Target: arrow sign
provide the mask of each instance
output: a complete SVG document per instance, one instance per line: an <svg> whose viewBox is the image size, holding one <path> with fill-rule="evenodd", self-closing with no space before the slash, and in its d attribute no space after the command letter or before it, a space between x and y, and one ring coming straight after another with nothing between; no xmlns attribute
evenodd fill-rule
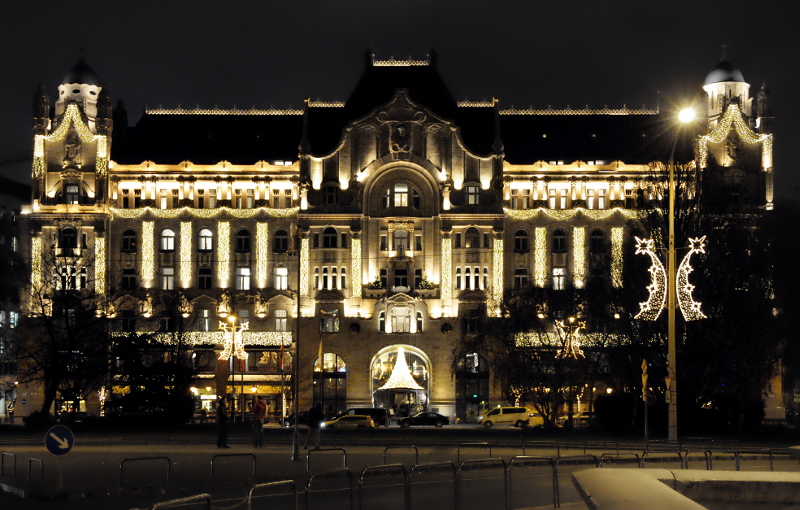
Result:
<svg viewBox="0 0 800 510"><path fill-rule="evenodd" d="M68 427L61 425L55 425L48 430L45 436L45 446L49 452L57 456L65 455L71 450L74 444L74 437L73 433Z"/></svg>

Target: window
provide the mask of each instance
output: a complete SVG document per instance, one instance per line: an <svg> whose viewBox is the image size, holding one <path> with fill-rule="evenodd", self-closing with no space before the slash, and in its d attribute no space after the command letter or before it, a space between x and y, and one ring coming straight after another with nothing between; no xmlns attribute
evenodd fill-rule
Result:
<svg viewBox="0 0 800 510"><path fill-rule="evenodd" d="M455 285L456 289L462 289L462 279L461 268L457 266L456 270Z"/></svg>
<svg viewBox="0 0 800 510"><path fill-rule="evenodd" d="M465 237L465 248L481 248L481 237L480 232L476 227L471 227L466 230Z"/></svg>
<svg viewBox="0 0 800 510"><path fill-rule="evenodd" d="M347 235L346 233L342 233L340 237L341 241L340 247L343 248L347 248L348 243L347 242Z"/></svg>
<svg viewBox="0 0 800 510"><path fill-rule="evenodd" d="M286 231L282 229L278 229L275 234L273 246L273 251L276 253L286 253L288 250L288 241L289 237Z"/></svg>
<svg viewBox="0 0 800 510"><path fill-rule="evenodd" d="M130 290L135 289L137 285L136 280L136 273L134 268L124 268L122 276L122 288L126 290Z"/></svg>
<svg viewBox="0 0 800 510"><path fill-rule="evenodd" d="M337 248L337 233L335 229L330 227L324 229L323 234L323 248Z"/></svg>
<svg viewBox="0 0 800 510"><path fill-rule="evenodd" d="M198 287L203 290L208 290L212 288L212 269L208 267L200 267L198 273Z"/></svg>
<svg viewBox="0 0 800 510"><path fill-rule="evenodd" d="M408 185L404 183L398 183L394 185L394 207L408 207L409 189Z"/></svg>
<svg viewBox="0 0 800 510"><path fill-rule="evenodd" d="M590 252L594 254L600 254L605 253L606 248L605 245L605 236L603 230L596 229L591 232L590 237Z"/></svg>
<svg viewBox="0 0 800 510"><path fill-rule="evenodd" d="M251 253L251 239L249 231L245 229L240 229L236 235L236 253Z"/></svg>
<svg viewBox="0 0 800 510"><path fill-rule="evenodd" d="M420 334L423 330L423 313L418 311L416 314L416 332Z"/></svg>
<svg viewBox="0 0 800 510"><path fill-rule="evenodd" d="M339 332L339 309L320 309L321 318L320 320L321 328L321 332L332 333Z"/></svg>
<svg viewBox="0 0 800 510"><path fill-rule="evenodd" d="M379 278L381 283L381 287L385 289L388 285L388 270L386 269L380 269L379 274Z"/></svg>
<svg viewBox="0 0 800 510"><path fill-rule="evenodd" d="M323 188L323 200L324 204L329 205L336 205L338 202L338 187L329 185Z"/></svg>
<svg viewBox="0 0 800 510"><path fill-rule="evenodd" d="M177 189L173 189L172 191L171 189L172 199L172 203L171 207L174 208L178 208L180 205L179 190Z"/></svg>
<svg viewBox="0 0 800 510"><path fill-rule="evenodd" d="M528 283L528 270L525 268L521 268L515 269L514 280L514 288L520 288L525 287Z"/></svg>
<svg viewBox="0 0 800 510"><path fill-rule="evenodd" d="M420 252L422 251L422 235L415 235L415 241L414 250Z"/></svg>
<svg viewBox="0 0 800 510"><path fill-rule="evenodd" d="M208 206L210 208L215 208L217 205L217 190L215 189L211 189L210 191L209 189Z"/></svg>
<svg viewBox="0 0 800 510"><path fill-rule="evenodd" d="M566 253L567 251L566 235L565 231L561 229L558 229L553 232L552 241L552 253Z"/></svg>
<svg viewBox="0 0 800 510"><path fill-rule="evenodd" d="M275 267L275 281L274 285L277 290L288 290L288 268L284 267Z"/></svg>
<svg viewBox="0 0 800 510"><path fill-rule="evenodd" d="M61 266L53 269L53 287L57 290L78 290L86 288L88 280L88 272L87 268L78 268L74 266Z"/></svg>
<svg viewBox="0 0 800 510"><path fill-rule="evenodd" d="M453 245L454 243L454 248L461 248L462 246L462 234L460 233L456 233Z"/></svg>
<svg viewBox="0 0 800 510"><path fill-rule="evenodd" d="M598 199L597 208L600 209L606 209L607 205L606 200L606 194L607 190L603 189L599 189L598 192L598 196L597 201Z"/></svg>
<svg viewBox="0 0 800 510"><path fill-rule="evenodd" d="M209 309L197 309L197 318L196 327L197 331L203 332L207 332L211 331L211 314Z"/></svg>
<svg viewBox="0 0 800 510"><path fill-rule="evenodd" d="M212 251L213 247L213 235L210 229L205 228L201 229L198 235L198 251L202 253L207 253Z"/></svg>
<svg viewBox="0 0 800 510"><path fill-rule="evenodd" d="M276 310L274 315L275 319L275 331L279 332L283 332L288 331L288 314L287 310L281 309Z"/></svg>
<svg viewBox="0 0 800 510"><path fill-rule="evenodd" d="M414 272L414 288L415 288L419 289L422 282L422 270L420 269L415 269Z"/></svg>
<svg viewBox="0 0 800 510"><path fill-rule="evenodd" d="M380 235L380 251L388 251L388 235Z"/></svg>
<svg viewBox="0 0 800 510"><path fill-rule="evenodd" d="M526 253L529 251L528 242L528 233L524 230L517 230L515 233L515 238L514 251L518 253Z"/></svg>
<svg viewBox="0 0 800 510"><path fill-rule="evenodd" d="M566 268L561 267L557 267L553 269L553 283L552 288L555 290L566 290Z"/></svg>
<svg viewBox="0 0 800 510"><path fill-rule="evenodd" d="M67 184L65 187L65 193L64 195L66 204L79 204L80 202L79 186L76 184Z"/></svg>
<svg viewBox="0 0 800 510"><path fill-rule="evenodd" d="M395 230L393 236L394 250L398 252L404 252L408 247L408 232L404 230Z"/></svg>
<svg viewBox="0 0 800 510"><path fill-rule="evenodd" d="M134 193L134 207L136 208L140 208L141 206L141 190L139 189L135 189L133 193Z"/></svg>
<svg viewBox="0 0 800 510"><path fill-rule="evenodd" d="M159 193L160 201L159 199L161 209L167 209L169 200L168 193L166 189L161 189L160 191L159 189Z"/></svg>
<svg viewBox="0 0 800 510"><path fill-rule="evenodd" d="M137 238L136 233L133 229L128 229L123 232L122 243L122 253L135 253L137 249Z"/></svg>
<svg viewBox="0 0 800 510"><path fill-rule="evenodd" d="M160 250L163 252L173 252L175 248L175 234L173 230L167 228L162 231L161 236Z"/></svg>
<svg viewBox="0 0 800 510"><path fill-rule="evenodd" d="M243 208L243 204L242 189L235 189L234 192L234 207L238 209L239 209Z"/></svg>
<svg viewBox="0 0 800 510"><path fill-rule="evenodd" d="M408 287L408 273L407 269L395 269L394 274L394 288L403 287Z"/></svg>
<svg viewBox="0 0 800 510"><path fill-rule="evenodd" d="M236 269L236 290L250 290L250 276L251 271L249 267L241 267Z"/></svg>
<svg viewBox="0 0 800 510"><path fill-rule="evenodd" d="M70 256L74 255L77 248L77 230L73 228L63 228L59 230L58 246L61 250L61 254Z"/></svg>
<svg viewBox="0 0 800 510"><path fill-rule="evenodd" d="M421 207L421 198L419 193L416 189L412 189L412 204L413 208L418 209Z"/></svg>
<svg viewBox="0 0 800 510"><path fill-rule="evenodd" d="M290 208L292 205L291 189L279 190L281 189L273 189L272 192L273 197L272 204L273 208ZM283 203L281 203L281 191L283 194Z"/></svg>
<svg viewBox="0 0 800 510"><path fill-rule="evenodd" d="M510 205L512 209L526 209L530 208L531 200L531 189L511 189L511 203Z"/></svg>
<svg viewBox="0 0 800 510"><path fill-rule="evenodd" d="M175 322L169 311L166 310L161 312L159 323L159 330L162 332L171 332L175 330Z"/></svg>
<svg viewBox="0 0 800 510"><path fill-rule="evenodd" d="M121 201L122 205L122 208L127 209L131 208L134 205L131 203L131 199L130 190L128 189L122 189L122 197Z"/></svg>
<svg viewBox="0 0 800 510"><path fill-rule="evenodd" d="M479 205L479 187L475 186L466 186L466 190L467 204L470 205Z"/></svg>
<svg viewBox="0 0 800 510"><path fill-rule="evenodd" d="M196 191L197 208L201 209L205 207L206 200L205 197L205 190L200 189Z"/></svg>
<svg viewBox="0 0 800 510"><path fill-rule="evenodd" d="M409 333L410 331L411 313L409 309L404 307L394 307L391 312L391 324L393 333Z"/></svg>
<svg viewBox="0 0 800 510"><path fill-rule="evenodd" d="M385 312L381 311L379 314L379 331L380 333L384 333L386 332L385 323Z"/></svg>
<svg viewBox="0 0 800 510"><path fill-rule="evenodd" d="M346 268L342 266L340 274L340 289L346 289L347 287L347 283Z"/></svg>
<svg viewBox="0 0 800 510"><path fill-rule="evenodd" d="M162 290L174 290L174 267L162 267L161 271L162 279Z"/></svg>
<svg viewBox="0 0 800 510"><path fill-rule="evenodd" d="M249 190L246 190L246 207L249 208L253 208L255 204L255 190L251 189L247 189Z"/></svg>

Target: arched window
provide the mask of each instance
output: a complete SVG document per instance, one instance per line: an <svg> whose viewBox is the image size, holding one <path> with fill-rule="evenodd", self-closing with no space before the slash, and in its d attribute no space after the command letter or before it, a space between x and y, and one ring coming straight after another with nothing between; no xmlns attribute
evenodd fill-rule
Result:
<svg viewBox="0 0 800 510"><path fill-rule="evenodd" d="M567 253L566 232L562 229L558 229L553 232L552 239L552 253Z"/></svg>
<svg viewBox="0 0 800 510"><path fill-rule="evenodd" d="M529 251L528 242L528 233L524 230L517 230L515 233L515 238L514 251L520 253L526 253Z"/></svg>
<svg viewBox="0 0 800 510"><path fill-rule="evenodd" d="M274 238L273 247L273 251L276 253L284 253L288 251L288 244L289 237L287 232L283 229L278 229L275 234Z"/></svg>
<svg viewBox="0 0 800 510"><path fill-rule="evenodd" d="M480 232L476 227L471 227L466 230L465 237L465 248L481 248L481 239Z"/></svg>
<svg viewBox="0 0 800 510"><path fill-rule="evenodd" d="M331 227L323 229L323 248L337 248L337 230Z"/></svg>
<svg viewBox="0 0 800 510"><path fill-rule="evenodd" d="M603 231L599 229L596 229L591 232L590 239L590 252L594 254L600 254L605 253L606 248L605 243L605 235Z"/></svg>
<svg viewBox="0 0 800 510"><path fill-rule="evenodd" d="M127 229L123 232L122 241L122 247L121 251L124 253L132 253L136 252L137 248L137 239L136 232L132 229Z"/></svg>
<svg viewBox="0 0 800 510"><path fill-rule="evenodd" d="M251 253L251 239L249 231L246 229L240 229L236 235L236 253Z"/></svg>
<svg viewBox="0 0 800 510"><path fill-rule="evenodd" d="M171 252L175 250L175 232L168 228L161 231L160 251L165 252Z"/></svg>
<svg viewBox="0 0 800 510"><path fill-rule="evenodd" d="M198 235L198 252L208 252L212 251L213 247L213 235L210 229L205 228L201 229Z"/></svg>

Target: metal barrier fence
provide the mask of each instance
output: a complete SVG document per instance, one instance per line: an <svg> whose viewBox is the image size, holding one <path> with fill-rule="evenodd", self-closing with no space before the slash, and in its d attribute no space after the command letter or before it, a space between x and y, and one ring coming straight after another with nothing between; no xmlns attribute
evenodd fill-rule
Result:
<svg viewBox="0 0 800 510"><path fill-rule="evenodd" d="M391 450L400 449L414 449L415 460L412 465L415 465L419 463L419 452L417 447L413 445L408 446L390 446L385 449L383 455L383 464L386 465L387 456L387 452Z"/></svg>
<svg viewBox="0 0 800 510"><path fill-rule="evenodd" d="M214 478L215 468L215 461L219 458L246 457L252 458L252 475L254 478L256 474L257 462L255 454L249 453L238 453L234 454L218 454L213 456L210 465L210 475L212 479Z"/></svg>
<svg viewBox="0 0 800 510"><path fill-rule="evenodd" d="M40 467L40 481L43 481L44 477L44 464L42 460L34 458L28 458L28 473L27 480L30 481L32 480L32 463L38 463Z"/></svg>
<svg viewBox="0 0 800 510"><path fill-rule="evenodd" d="M297 488L296 483L292 480L287 480L254 485L248 493L246 503L246 510L254 510L262 508L271 510L275 508L291 508L296 510L297 506ZM291 505L280 505L281 499L288 499L287 496L291 497ZM290 492L276 492L282 488L288 488ZM258 501L258 505L253 504Z"/></svg>
<svg viewBox="0 0 800 510"><path fill-rule="evenodd" d="M7 456L12 458L13 464L13 476L16 477L16 455L13 453L2 451L0 454L0 475L5 475L5 459Z"/></svg>
<svg viewBox="0 0 800 510"><path fill-rule="evenodd" d="M311 450L307 453L306 464L306 468L307 472L311 472L311 459L313 453L315 456L322 455L328 455L329 452L342 452L342 468L347 468L347 454L345 448L328 448L326 449L319 449Z"/></svg>
<svg viewBox="0 0 800 510"><path fill-rule="evenodd" d="M120 463L119 474L120 472L119 480L119 484L121 488L124 483L124 468L125 464L129 462L150 461L159 461L163 460L167 462L167 471L166 482L169 483L171 476L171 468L172 464L170 459L167 457L146 457L142 458L133 458L123 459ZM213 476L213 467L212 469L212 478Z"/></svg>

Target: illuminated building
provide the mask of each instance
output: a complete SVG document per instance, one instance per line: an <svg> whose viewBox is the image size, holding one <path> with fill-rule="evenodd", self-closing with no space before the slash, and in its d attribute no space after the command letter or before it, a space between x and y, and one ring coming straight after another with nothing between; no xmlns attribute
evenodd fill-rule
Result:
<svg viewBox="0 0 800 510"><path fill-rule="evenodd" d="M377 60L370 54L364 72L346 102L306 101L302 110L152 109L130 128L123 108L112 109L108 92L84 63L63 80L53 112L45 89L37 95L34 118L33 197L27 212L33 287L47 287L51 280L43 255L69 248L93 263L56 271L82 272L105 294L120 291L135 296L138 305L114 310L139 331L165 331L179 327L199 358L216 360L229 339L219 320L232 314L250 324L240 335L248 356L244 362L221 363L207 374L208 398L239 388L268 397L272 411L281 406L280 392L290 396L289 360L282 377L280 358L294 352L296 309L300 310L299 396L301 409L323 400L326 412L354 406L422 404L448 415L464 415L466 407L498 402L486 364L477 358L452 362L453 341L480 328L480 318L498 315L507 290L530 283L539 287L584 288L591 275L606 274L615 287L622 287L623 256L656 160L664 160L674 139L666 134L670 113L648 108L518 109L498 101L456 102L440 78L432 57L425 60ZM772 209L772 120L767 90L752 99L740 72L724 61L708 75L704 88L708 105L708 124L699 128L697 165L713 173L724 191L719 206ZM421 391L381 394L400 354ZM172 321L179 300L181 321Z"/></svg>

